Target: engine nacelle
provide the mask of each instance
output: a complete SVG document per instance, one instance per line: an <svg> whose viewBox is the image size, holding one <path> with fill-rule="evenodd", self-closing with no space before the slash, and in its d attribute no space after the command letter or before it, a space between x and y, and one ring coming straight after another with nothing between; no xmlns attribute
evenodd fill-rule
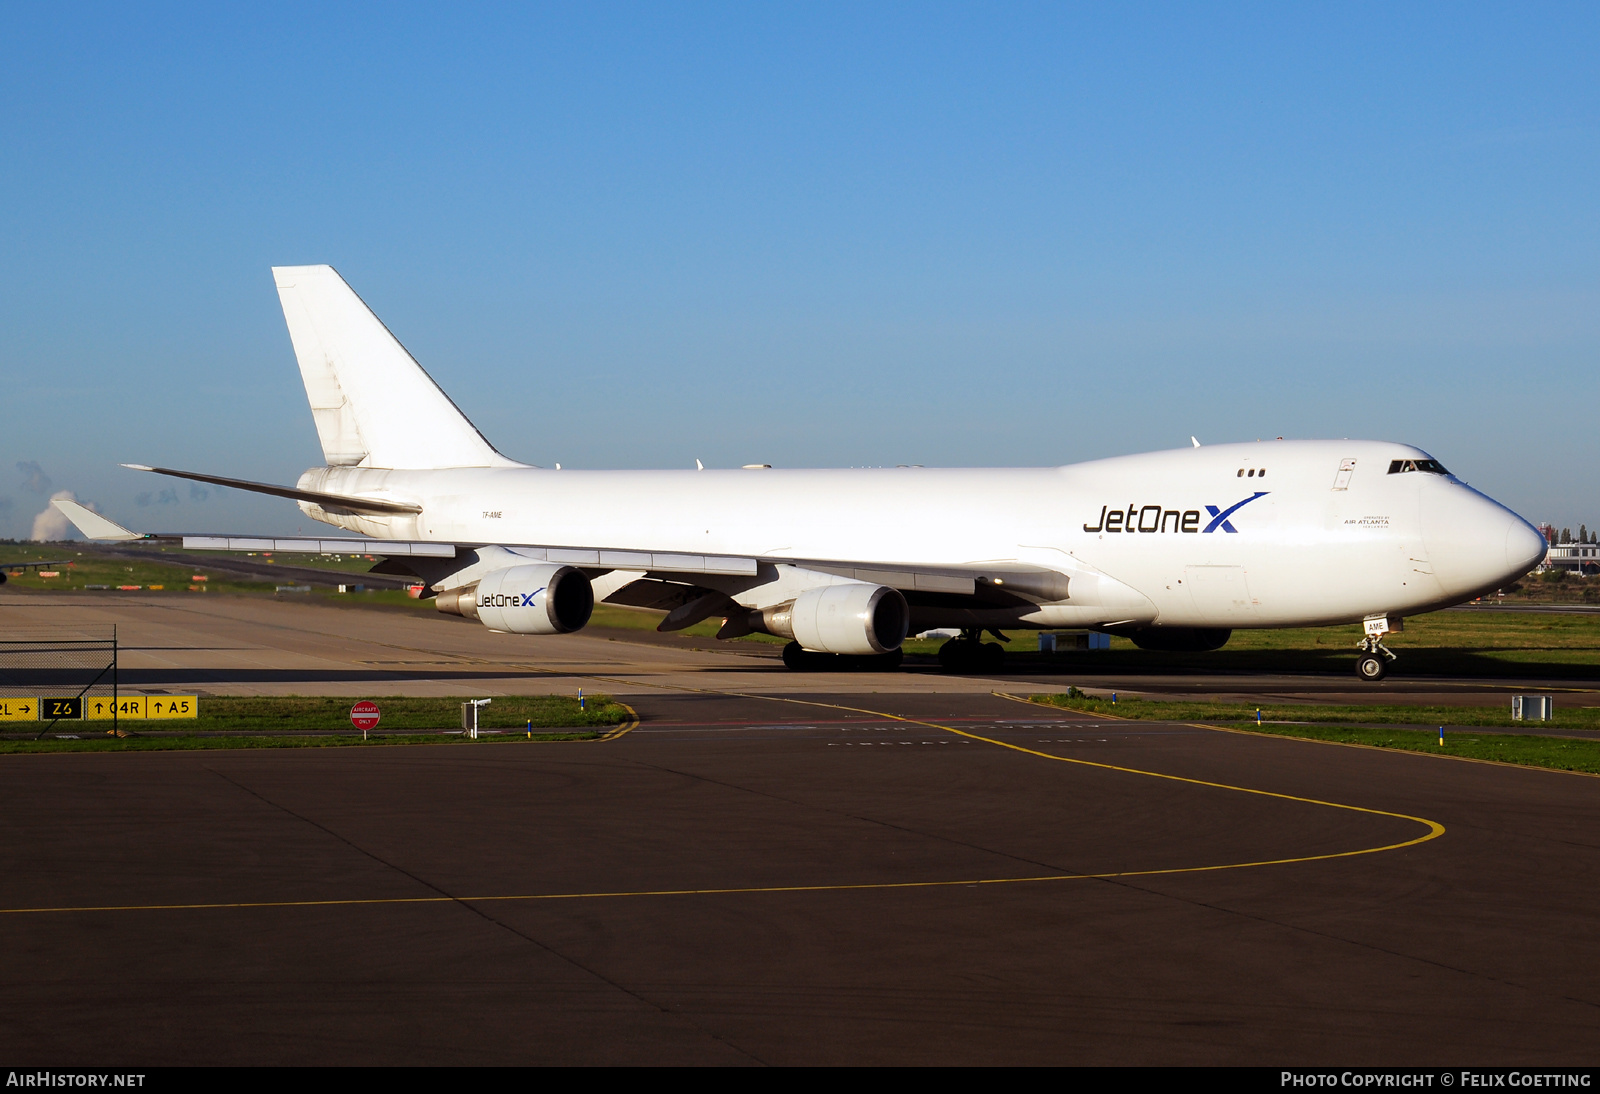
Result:
<svg viewBox="0 0 1600 1094"><path fill-rule="evenodd" d="M763 612L763 626L771 633L794 639L806 650L839 654L883 654L899 648L907 634L910 616L907 602L901 593L891 588L863 583L847 583L807 589L792 604Z"/></svg>
<svg viewBox="0 0 1600 1094"><path fill-rule="evenodd" d="M529 564L493 571L471 585L437 594L436 607L441 611L476 619L492 630L524 634L555 634L575 631L586 625L592 614L594 598L590 581L584 573L572 567L547 564Z"/></svg>

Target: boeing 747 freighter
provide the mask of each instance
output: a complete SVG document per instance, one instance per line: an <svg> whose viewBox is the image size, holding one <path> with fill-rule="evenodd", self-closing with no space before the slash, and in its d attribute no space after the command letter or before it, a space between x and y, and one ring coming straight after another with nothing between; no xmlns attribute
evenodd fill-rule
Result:
<svg viewBox="0 0 1600 1094"><path fill-rule="evenodd" d="M1361 624L1359 675L1380 680L1395 656L1381 642L1405 617L1469 600L1524 575L1544 558L1546 541L1526 520L1452 475L1426 451L1390 442L1326 440L1209 445L1046 468L624 471L547 470L506 458L488 442L332 267L276 267L273 273L326 461L287 487L144 465L143 470L294 499L308 516L355 535L334 538L181 537L186 548L383 554L382 572L415 574L439 608L505 632L553 635L585 627L596 601L667 610L660 629L673 630L718 616L720 639L760 632L791 639L784 658L791 667L821 667L843 656L896 664L906 635L935 627L960 629L940 655L953 668L981 667L1000 651L981 636L1005 628L1086 628L1127 636L1144 649L1203 650L1223 646L1233 629ZM55 502L90 539L148 539L64 499Z"/></svg>

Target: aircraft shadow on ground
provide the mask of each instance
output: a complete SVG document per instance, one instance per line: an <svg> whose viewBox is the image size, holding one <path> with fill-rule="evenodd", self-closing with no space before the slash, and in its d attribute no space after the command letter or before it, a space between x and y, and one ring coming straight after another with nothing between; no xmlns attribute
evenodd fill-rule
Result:
<svg viewBox="0 0 1600 1094"><path fill-rule="evenodd" d="M1053 654L1010 654L1000 674L1008 676L1226 674L1261 674L1354 676L1355 649L1322 651L1290 650L1219 651L1192 654L1129 650ZM1508 650L1426 648L1396 650L1399 659L1391 670L1400 677L1455 677L1540 680L1600 680L1600 664L1534 659L1510 659ZM937 664L932 657L907 657L907 667ZM975 672L961 675L985 675L989 673ZM1526 651L1536 658L1540 651Z"/></svg>
<svg viewBox="0 0 1600 1094"><path fill-rule="evenodd" d="M999 670L952 673L963 677L1092 676L1238 675L1245 674L1353 676L1354 650L1220 651L1196 654L1114 650L1077 654L1010 654ZM242 668L232 669L121 668L117 682L123 689L270 684L372 684L420 680L469 682L524 677L533 685L552 674L544 669L521 671L514 667L453 667L440 665L407 670L395 668L299 669ZM1401 678L1448 677L1573 681L1600 680L1600 665L1547 660L1511 660L1505 651L1431 648L1402 650L1393 671ZM0 671L0 690L45 689L55 691L84 687L90 676L81 668L18 667ZM909 654L901 671L920 675L941 671L935 657ZM775 671L776 665L717 665L714 671L736 675L765 675Z"/></svg>

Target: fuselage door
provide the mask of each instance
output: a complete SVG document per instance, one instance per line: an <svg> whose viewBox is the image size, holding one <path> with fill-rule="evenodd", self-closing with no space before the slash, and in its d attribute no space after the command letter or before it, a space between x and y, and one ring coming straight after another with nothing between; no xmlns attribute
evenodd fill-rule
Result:
<svg viewBox="0 0 1600 1094"><path fill-rule="evenodd" d="M1351 476L1357 461L1353 458L1341 459L1332 490L1337 491L1343 491L1348 489Z"/></svg>

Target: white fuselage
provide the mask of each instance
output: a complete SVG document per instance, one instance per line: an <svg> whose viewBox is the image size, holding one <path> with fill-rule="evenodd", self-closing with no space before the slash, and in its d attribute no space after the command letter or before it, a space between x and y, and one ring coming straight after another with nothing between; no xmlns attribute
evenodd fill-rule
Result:
<svg viewBox="0 0 1600 1094"><path fill-rule="evenodd" d="M750 608L792 594L794 568L811 559L932 568L1012 563L1057 571L1069 578L1066 598L1007 612L992 621L1028 626L1275 627L1340 623L1383 614L1404 615L1459 602L1518 578L1538 563L1546 547L1539 533L1514 513L1449 475L1420 471L1388 473L1392 462L1428 458L1410 446L1371 441L1280 441L1187 448L1053 468L639 471L559 471L525 467L394 470L354 467L318 468L301 476L300 489L421 505L416 516L333 515L302 502L315 518L376 538L672 552L771 559L781 577L724 582L725 591ZM968 610L921 608L917 625L988 623Z"/></svg>

